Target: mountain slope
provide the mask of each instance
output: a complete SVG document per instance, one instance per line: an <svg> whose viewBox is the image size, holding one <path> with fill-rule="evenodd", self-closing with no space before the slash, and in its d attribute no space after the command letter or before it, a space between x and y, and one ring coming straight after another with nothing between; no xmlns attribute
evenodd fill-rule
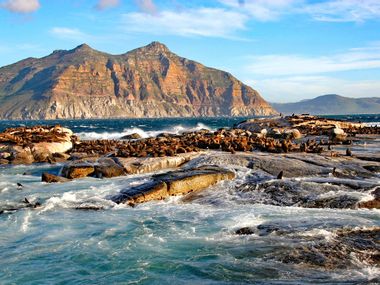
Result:
<svg viewBox="0 0 380 285"><path fill-rule="evenodd" d="M0 68L0 118L15 119L97 118L129 117L230 116L259 115L272 115L277 112L252 88L243 84L229 73L204 66L199 63L177 56L161 43L155 42L121 55L111 55L97 51L84 44L68 51L61 50L39 59L31 58Z"/></svg>
<svg viewBox="0 0 380 285"><path fill-rule="evenodd" d="M298 114L305 113L321 115L328 114L326 115L363 114L375 114L380 113L380 98L375 97L371 98L350 98L332 94L317 97L313 99L300 101L295 103L272 103L271 105L278 111L285 114L290 114L294 113Z"/></svg>

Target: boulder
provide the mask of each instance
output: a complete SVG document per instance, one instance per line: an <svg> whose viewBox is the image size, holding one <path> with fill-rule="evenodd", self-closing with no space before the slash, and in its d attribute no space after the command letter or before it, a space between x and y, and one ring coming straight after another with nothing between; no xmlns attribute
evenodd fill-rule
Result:
<svg viewBox="0 0 380 285"><path fill-rule="evenodd" d="M43 174L42 172L42 182L52 183L65 182L69 181L70 180L64 177L58 176L48 173L44 172Z"/></svg>
<svg viewBox="0 0 380 285"><path fill-rule="evenodd" d="M202 190L223 180L232 179L236 176L232 171L217 167L204 167L202 168L185 170L181 170L153 176L153 180L147 183L135 187L122 190L119 194L110 199L116 203L123 203L132 205L138 203L147 202L153 200L159 200L164 199L170 196L183 195L192 192Z"/></svg>
<svg viewBox="0 0 380 285"><path fill-rule="evenodd" d="M347 135L344 131L344 130L338 127L336 127L332 129L331 136L332 140L336 142L341 142L347 139Z"/></svg>
<svg viewBox="0 0 380 285"><path fill-rule="evenodd" d="M127 174L123 167L110 158L102 158L97 161L97 162L94 167L95 167L95 176L100 178L104 177L108 178L120 176Z"/></svg>
<svg viewBox="0 0 380 285"><path fill-rule="evenodd" d="M298 129L289 129L284 131L284 136L289 139L298 139L302 138L302 134L301 133Z"/></svg>
<svg viewBox="0 0 380 285"><path fill-rule="evenodd" d="M374 199L372 200L360 202L358 205L359 208L377 209L380 209L380 187L378 187L373 191L371 193L374 197Z"/></svg>
<svg viewBox="0 0 380 285"><path fill-rule="evenodd" d="M29 147L22 148L21 146L14 146L12 149L12 154L11 163L14 164L30 164L34 162L34 157Z"/></svg>
<svg viewBox="0 0 380 285"><path fill-rule="evenodd" d="M93 165L89 163L80 161L78 162L71 163L69 164L64 166L61 172L63 177L70 179L80 178L89 176L95 172L95 169Z"/></svg>
<svg viewBox="0 0 380 285"><path fill-rule="evenodd" d="M140 139L143 137L137 133L131 133L133 134L129 134L122 137L119 139L124 140L139 139Z"/></svg>

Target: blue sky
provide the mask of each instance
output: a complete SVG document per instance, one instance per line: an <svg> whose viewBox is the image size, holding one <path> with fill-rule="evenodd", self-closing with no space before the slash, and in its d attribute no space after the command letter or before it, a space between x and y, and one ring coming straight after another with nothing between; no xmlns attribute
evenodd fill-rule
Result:
<svg viewBox="0 0 380 285"><path fill-rule="evenodd" d="M288 102L315 97L323 94L334 93L352 97L380 97L380 0L334 0L328 1L284 0L216 0L212 1L144 0L0 0L0 66L7 65L27 57L42 57L57 49L71 49L84 42L96 49L114 54L119 54L154 41L162 42L178 55L201 62L205 65L229 71L239 79L258 90L270 102Z"/></svg>

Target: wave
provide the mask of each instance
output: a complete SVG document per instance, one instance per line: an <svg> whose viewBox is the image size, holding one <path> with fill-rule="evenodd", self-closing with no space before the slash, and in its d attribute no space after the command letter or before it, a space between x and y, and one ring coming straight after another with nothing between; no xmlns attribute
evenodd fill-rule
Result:
<svg viewBox="0 0 380 285"><path fill-rule="evenodd" d="M368 122L363 124L365 124L365 125L369 127L380 126L380 122Z"/></svg>
<svg viewBox="0 0 380 285"><path fill-rule="evenodd" d="M206 129L211 131L215 130L202 123L198 123L195 127L188 127L181 125L176 125L172 127L168 128L161 129L155 130L143 130L142 128L134 127L125 129L121 132L81 132L77 133L80 139L84 140L107 139L120 139L121 137L135 133L139 134L142 138L155 137L162 133L179 134L190 131L198 131L202 129Z"/></svg>

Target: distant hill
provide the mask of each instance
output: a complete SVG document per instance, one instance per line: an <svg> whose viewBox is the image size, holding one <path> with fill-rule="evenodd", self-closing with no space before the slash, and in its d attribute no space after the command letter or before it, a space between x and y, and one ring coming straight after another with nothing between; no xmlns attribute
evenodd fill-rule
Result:
<svg viewBox="0 0 380 285"><path fill-rule="evenodd" d="M203 116L237 116L272 115L277 113L260 95L257 91L244 84L227 72L207 67L194 61L183 58L173 53L164 45L158 42L153 42L148 45L120 55L112 55L95 50L85 44L79 46L71 50L58 50L43 58L28 58L11 65L0 68L0 118L13 119L50 119L136 117L180 117Z"/></svg>
<svg viewBox="0 0 380 285"><path fill-rule="evenodd" d="M358 114L375 114L380 113L380 97L362 98L350 98L332 94L317 97L313 99L292 103L272 103L271 105L278 111L284 114L290 114L294 113L296 114L305 113L321 115Z"/></svg>

